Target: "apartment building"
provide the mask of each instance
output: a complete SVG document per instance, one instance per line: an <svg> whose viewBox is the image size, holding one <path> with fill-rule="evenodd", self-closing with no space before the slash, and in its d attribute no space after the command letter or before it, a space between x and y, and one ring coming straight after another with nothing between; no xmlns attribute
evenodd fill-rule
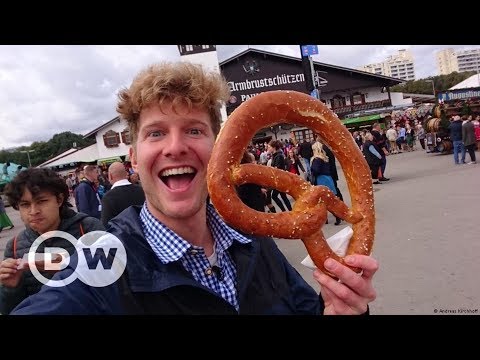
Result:
<svg viewBox="0 0 480 360"><path fill-rule="evenodd" d="M386 60L382 62L378 63L364 65L357 68L357 69L375 74L387 76L396 78L408 81L411 80L415 80L414 61L412 53L409 50L403 49L396 54L388 56Z"/></svg>
<svg viewBox="0 0 480 360"><path fill-rule="evenodd" d="M452 48L448 48L437 52L436 55L437 68L440 75L446 75L451 73L455 71L459 72L474 71L478 72L480 68L480 48L474 49L459 50L455 51Z"/></svg>

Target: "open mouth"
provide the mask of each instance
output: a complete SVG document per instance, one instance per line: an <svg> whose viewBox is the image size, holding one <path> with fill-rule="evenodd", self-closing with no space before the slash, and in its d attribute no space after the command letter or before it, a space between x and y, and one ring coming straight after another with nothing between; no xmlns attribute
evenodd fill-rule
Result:
<svg viewBox="0 0 480 360"><path fill-rule="evenodd" d="M180 167L167 169L160 172L159 176L160 178L170 190L181 190L187 188L193 180L197 172L197 170L193 168L188 166L183 166L185 167Z"/></svg>

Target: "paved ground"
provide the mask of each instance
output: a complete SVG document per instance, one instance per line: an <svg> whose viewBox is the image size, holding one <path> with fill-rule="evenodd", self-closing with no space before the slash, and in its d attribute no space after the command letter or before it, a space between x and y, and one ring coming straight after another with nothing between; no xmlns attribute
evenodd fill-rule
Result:
<svg viewBox="0 0 480 360"><path fill-rule="evenodd" d="M480 287L476 278L480 271L480 262L477 257L480 252L480 165L453 165L453 155L441 156L416 152L388 156L386 175L391 178L390 182L375 186L375 202L377 218L376 236L373 256L379 260L380 268L375 277L375 285L378 295L377 299L371 306L371 314L432 314L446 310L458 314L463 310L480 312ZM318 290L318 284L313 281L311 271L299 263L307 255L301 241L279 239L277 243L282 250L307 281ZM22 228L17 212L8 206L7 211L15 225L14 229L0 232L0 259L2 259L6 241ZM330 236L344 227L333 225L334 219L330 213L330 224L324 227L325 236ZM339 185L348 204L348 193L341 171Z"/></svg>
<svg viewBox="0 0 480 360"><path fill-rule="evenodd" d="M381 263L374 282L378 295L371 307L372 314L433 314L437 311L448 310L461 313L462 309L480 312L480 288L477 276L480 272L480 262L477 257L480 252L480 165L453 165L453 155L435 155L417 151L387 157L386 175L392 180L380 185L374 185L377 222L375 243L373 255ZM299 264L306 254L301 241L277 240L279 246L304 277L313 286L318 289L317 283L312 278L311 271ZM343 227L333 225L334 217L329 215L330 224L324 227L325 237L330 236ZM345 198L348 193L344 179L342 175L339 185Z"/></svg>

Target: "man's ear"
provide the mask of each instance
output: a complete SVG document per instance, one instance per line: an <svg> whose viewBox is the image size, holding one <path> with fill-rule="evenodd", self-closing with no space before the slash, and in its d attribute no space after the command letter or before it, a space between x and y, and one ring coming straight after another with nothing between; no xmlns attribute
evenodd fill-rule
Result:
<svg viewBox="0 0 480 360"><path fill-rule="evenodd" d="M57 203L60 207L63 203L64 199L64 195L65 194L61 193L57 195Z"/></svg>
<svg viewBox="0 0 480 360"><path fill-rule="evenodd" d="M137 164L136 153L135 146L131 146L129 150L129 154L130 160L132 167L136 173L137 171Z"/></svg>

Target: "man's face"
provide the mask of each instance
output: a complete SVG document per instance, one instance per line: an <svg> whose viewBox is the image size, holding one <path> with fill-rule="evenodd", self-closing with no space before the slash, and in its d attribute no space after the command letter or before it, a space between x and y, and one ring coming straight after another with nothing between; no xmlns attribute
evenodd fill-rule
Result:
<svg viewBox="0 0 480 360"><path fill-rule="evenodd" d="M138 137L136 144L131 148L130 153L133 168L140 176L149 209L160 221L164 222L170 218L179 219L192 217L204 208L206 199L208 194L206 182L207 166L215 140L209 115L206 110L195 108L190 112L183 106L177 106L177 113L173 112L170 104L166 104L162 107L163 113L158 105L153 105L142 110L139 118Z"/></svg>
<svg viewBox="0 0 480 360"><path fill-rule="evenodd" d="M20 215L23 222L39 233L42 234L48 231L56 230L60 221L59 209L63 201L63 194L59 194L59 198L52 193L47 191L43 191L34 196L31 195L33 194L26 188L18 204Z"/></svg>

